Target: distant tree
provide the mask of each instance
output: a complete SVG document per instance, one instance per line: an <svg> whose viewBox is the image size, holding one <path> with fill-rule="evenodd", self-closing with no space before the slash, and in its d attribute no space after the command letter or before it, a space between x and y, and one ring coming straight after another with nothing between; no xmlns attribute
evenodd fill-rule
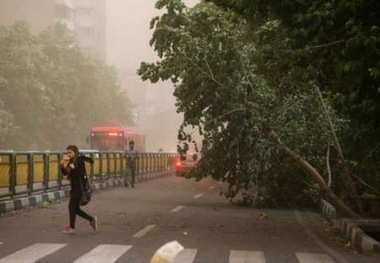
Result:
<svg viewBox="0 0 380 263"><path fill-rule="evenodd" d="M14 117L12 113L11 113L5 109L4 108L4 104L2 100L0 100L0 145L3 145L2 149L7 149L9 140L10 141L14 141L16 145L18 136L20 136L19 129L19 128L15 123ZM11 149L13 148L8 148Z"/></svg>
<svg viewBox="0 0 380 263"><path fill-rule="evenodd" d="M46 87L40 77L43 70L43 65L47 64L48 60L41 50L39 43L38 38L30 33L24 23L17 23L11 27L0 27L0 56L1 60L0 69L1 86L0 90L4 108L14 118L14 124L20 128L19 139L30 146L34 141L43 141L42 134L39 129L43 127L45 119L43 117L47 104L48 98L46 92ZM12 148L12 141L7 139L12 135L7 134L5 147Z"/></svg>
<svg viewBox="0 0 380 263"><path fill-rule="evenodd" d="M19 22L10 27L0 27L0 92L2 100L0 106L0 118L7 126L0 130L0 137L4 138L5 143L0 148L17 149L27 149L31 148L46 149L55 149L64 147L68 143L84 145L90 126L100 125L124 125L133 123L130 111L130 104L126 94L121 88L115 71L103 62L89 55L77 46L69 30L59 24L46 30L37 36L30 33L26 24Z"/></svg>

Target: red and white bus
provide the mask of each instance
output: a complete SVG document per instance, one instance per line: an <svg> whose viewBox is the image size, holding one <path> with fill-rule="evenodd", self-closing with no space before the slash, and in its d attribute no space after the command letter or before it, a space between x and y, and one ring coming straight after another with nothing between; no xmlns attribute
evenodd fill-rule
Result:
<svg viewBox="0 0 380 263"><path fill-rule="evenodd" d="M133 140L135 143L135 149L141 152L146 152L145 141L145 136L136 132L136 131L126 129L121 127L112 126L110 127L92 127L89 135L88 140L91 149L103 151L124 151L129 149L129 142Z"/></svg>

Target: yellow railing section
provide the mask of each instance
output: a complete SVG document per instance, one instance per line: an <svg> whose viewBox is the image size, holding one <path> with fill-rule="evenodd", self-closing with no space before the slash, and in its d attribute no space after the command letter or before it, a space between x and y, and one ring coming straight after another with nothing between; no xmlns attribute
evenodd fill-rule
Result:
<svg viewBox="0 0 380 263"><path fill-rule="evenodd" d="M9 178L10 180L9 175L11 167L10 160L9 156L0 156L0 187L6 187L10 185Z"/></svg>
<svg viewBox="0 0 380 263"><path fill-rule="evenodd" d="M26 156L17 156L16 159L17 175L16 180L16 184L18 185L23 184L27 182L28 171L28 167L26 159Z"/></svg>
<svg viewBox="0 0 380 263"><path fill-rule="evenodd" d="M63 152L0 152L0 188L10 187L12 183L17 186L26 185L29 183L42 183L46 181L56 181L60 180L60 158L68 159ZM101 178L104 175L120 175L125 173L127 168L127 163L123 152L104 152L92 151L84 154L93 157L94 163L92 167L90 163L86 162L86 171L89 176L96 176ZM140 153L137 162L137 174L148 171L158 171L166 169L174 166L173 158L176 158L177 154L157 153Z"/></svg>

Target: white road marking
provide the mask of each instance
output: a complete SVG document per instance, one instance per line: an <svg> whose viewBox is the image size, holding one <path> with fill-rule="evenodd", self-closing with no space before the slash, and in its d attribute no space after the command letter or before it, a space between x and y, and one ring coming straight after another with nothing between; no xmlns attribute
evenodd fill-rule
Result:
<svg viewBox="0 0 380 263"><path fill-rule="evenodd" d="M197 252L197 249L186 249L186 248L180 252L176 257L173 263L191 263L193 262Z"/></svg>
<svg viewBox="0 0 380 263"><path fill-rule="evenodd" d="M0 263L34 263L40 259L49 255L57 251L67 245L66 244L38 243L37 243L18 251L0 260Z"/></svg>
<svg viewBox="0 0 380 263"><path fill-rule="evenodd" d="M186 206L179 205L181 206L178 206L172 209L171 212L174 212L172 213L177 212L184 208Z"/></svg>
<svg viewBox="0 0 380 263"><path fill-rule="evenodd" d="M201 193L199 194L194 196L194 197L192 198L197 199L203 196L203 194Z"/></svg>
<svg viewBox="0 0 380 263"><path fill-rule="evenodd" d="M148 232L151 230L156 226L154 225L147 225L146 227L140 230L140 231L133 235L133 237L138 238L139 238L143 236Z"/></svg>
<svg viewBox="0 0 380 263"><path fill-rule="evenodd" d="M296 253L297 258L300 263L334 263L334 262L331 257L325 254L319 254L301 253Z"/></svg>
<svg viewBox="0 0 380 263"><path fill-rule="evenodd" d="M229 263L266 263L266 261L263 252L259 251L247 251L231 250L230 252L229 259Z"/></svg>
<svg viewBox="0 0 380 263"><path fill-rule="evenodd" d="M215 186L211 186L207 189L210 190L216 189L215 188Z"/></svg>
<svg viewBox="0 0 380 263"><path fill-rule="evenodd" d="M81 257L77 259L74 263L113 263L131 248L133 246L125 245L119 245L101 244L96 247Z"/></svg>

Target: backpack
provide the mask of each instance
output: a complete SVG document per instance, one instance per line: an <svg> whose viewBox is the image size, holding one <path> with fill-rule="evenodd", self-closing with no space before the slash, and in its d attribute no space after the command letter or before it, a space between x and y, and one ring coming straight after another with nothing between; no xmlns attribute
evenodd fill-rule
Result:
<svg viewBox="0 0 380 263"><path fill-rule="evenodd" d="M82 181L81 179L81 183L82 197L81 195L80 205L83 206L87 205L91 200L91 197L93 190L86 172L85 166L84 162L90 162L92 166L93 162L94 161L90 158L83 155L81 155L80 158L83 163L85 171L85 172L84 176Z"/></svg>
<svg viewBox="0 0 380 263"><path fill-rule="evenodd" d="M85 176L81 183L82 197L81 195L80 205L83 206L87 205L90 202L93 189L92 188L88 178L86 174Z"/></svg>

